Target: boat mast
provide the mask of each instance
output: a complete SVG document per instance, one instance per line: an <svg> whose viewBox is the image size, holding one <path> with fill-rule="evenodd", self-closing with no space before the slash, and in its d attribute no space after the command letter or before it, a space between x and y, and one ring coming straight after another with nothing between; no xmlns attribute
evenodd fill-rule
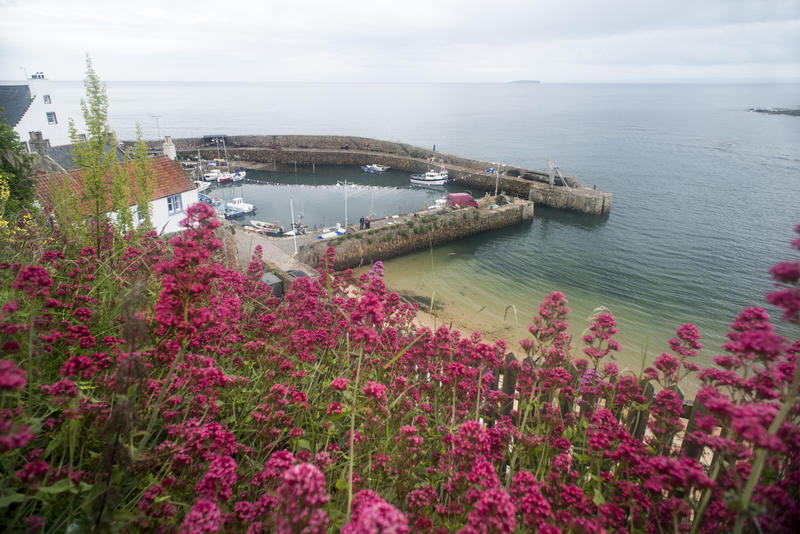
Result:
<svg viewBox="0 0 800 534"><path fill-rule="evenodd" d="M347 195L347 182L345 179L344 183L345 195L345 224L345 228L347 228L348 222L348 216Z"/></svg>
<svg viewBox="0 0 800 534"><path fill-rule="evenodd" d="M222 140L223 145L223 149L225 157L226 165L226 170L229 174L230 172L230 167L226 148L224 136Z"/></svg>

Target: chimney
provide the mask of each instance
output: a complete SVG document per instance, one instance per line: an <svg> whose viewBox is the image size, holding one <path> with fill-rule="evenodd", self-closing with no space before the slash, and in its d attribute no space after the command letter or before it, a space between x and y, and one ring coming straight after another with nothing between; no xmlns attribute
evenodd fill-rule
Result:
<svg viewBox="0 0 800 534"><path fill-rule="evenodd" d="M174 161L176 158L176 147L172 141L171 136L165 136L165 140L162 146L162 153L170 159Z"/></svg>
<svg viewBox="0 0 800 534"><path fill-rule="evenodd" d="M29 132L29 138L28 144L30 148L30 152L34 152L38 153L43 157L47 155L47 151L50 147L49 139L43 139L42 131L33 131Z"/></svg>

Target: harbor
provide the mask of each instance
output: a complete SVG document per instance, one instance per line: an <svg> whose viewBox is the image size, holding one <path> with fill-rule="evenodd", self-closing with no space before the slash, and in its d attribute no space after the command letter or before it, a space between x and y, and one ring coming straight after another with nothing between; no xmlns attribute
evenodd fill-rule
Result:
<svg viewBox="0 0 800 534"><path fill-rule="evenodd" d="M377 164L414 174L443 169L449 173L451 181L472 189L494 193L500 192L547 206L592 215L604 215L610 212L612 204L612 193L585 186L573 176L562 175L554 163L547 171L521 168L510 164L506 165L439 152L408 144L354 136L304 136L300 135L260 136L241 136L210 135L202 137L173 139L177 152L184 157L194 156L210 160L219 157L220 139L224 142L228 156L236 163L236 167L269 172L308 170L315 173L317 166L352 166L357 168L363 165Z"/></svg>

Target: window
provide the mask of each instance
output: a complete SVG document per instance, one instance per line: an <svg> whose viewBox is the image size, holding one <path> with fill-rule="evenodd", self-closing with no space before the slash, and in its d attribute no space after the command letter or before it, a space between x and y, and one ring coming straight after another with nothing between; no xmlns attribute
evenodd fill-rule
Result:
<svg viewBox="0 0 800 534"><path fill-rule="evenodd" d="M171 215L182 212L182 203L181 196L180 194L174 195L167 197L168 214Z"/></svg>
<svg viewBox="0 0 800 534"><path fill-rule="evenodd" d="M46 113L48 124L57 124L57 120L55 112L48 112Z"/></svg>
<svg viewBox="0 0 800 534"><path fill-rule="evenodd" d="M44 104L52 104L50 95L43 95Z"/></svg>

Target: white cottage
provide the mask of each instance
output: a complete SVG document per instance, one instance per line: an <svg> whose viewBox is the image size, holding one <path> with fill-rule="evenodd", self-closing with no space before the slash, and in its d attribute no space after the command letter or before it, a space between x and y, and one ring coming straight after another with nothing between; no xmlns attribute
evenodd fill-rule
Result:
<svg viewBox="0 0 800 534"><path fill-rule="evenodd" d="M9 124L17 133L20 139L33 151L29 141L49 143L50 146L64 145L70 143L67 112L70 108L63 99L62 95L50 80L45 77L43 73L39 72L30 77L25 85L0 85L0 107L4 108L0 113L0 119Z"/></svg>
<svg viewBox="0 0 800 534"><path fill-rule="evenodd" d="M153 175L155 188L150 198L151 218L155 230L161 233L169 233L184 230L178 224L185 216L185 208L199 201L198 193L193 182L189 180L183 168L179 163L164 156L149 159ZM46 208L55 206L64 199L63 190L70 190L80 199L84 200L82 207L88 216L91 212L91 207L85 198L82 175L79 168L64 171L50 172L36 177L36 192L40 202ZM132 162L123 162L119 164L127 166L131 181L131 188L136 188ZM132 192L130 206L134 214L134 223L138 226L137 206ZM111 177L108 175L107 179L110 191ZM107 214L114 218L115 214L109 210ZM109 209L111 204L110 197L108 201Z"/></svg>

